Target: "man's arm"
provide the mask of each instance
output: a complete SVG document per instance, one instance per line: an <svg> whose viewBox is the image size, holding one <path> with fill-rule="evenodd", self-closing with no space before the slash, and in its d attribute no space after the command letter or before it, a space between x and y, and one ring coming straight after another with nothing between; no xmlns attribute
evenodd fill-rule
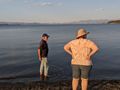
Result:
<svg viewBox="0 0 120 90"><path fill-rule="evenodd" d="M38 48L38 57L40 61L42 60L41 51L43 46L43 42L41 40L40 45Z"/></svg>
<svg viewBox="0 0 120 90"><path fill-rule="evenodd" d="M40 51L40 48L38 48L38 57L41 62L42 59Z"/></svg>

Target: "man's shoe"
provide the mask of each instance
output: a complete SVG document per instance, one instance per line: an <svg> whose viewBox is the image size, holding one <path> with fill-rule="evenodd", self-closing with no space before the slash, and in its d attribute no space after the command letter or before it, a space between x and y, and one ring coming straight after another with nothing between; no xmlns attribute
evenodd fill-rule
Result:
<svg viewBox="0 0 120 90"><path fill-rule="evenodd" d="M44 79L42 74L41 76L40 74L40 80L43 80Z"/></svg>
<svg viewBox="0 0 120 90"><path fill-rule="evenodd" d="M44 76L44 81L48 80L48 76Z"/></svg>

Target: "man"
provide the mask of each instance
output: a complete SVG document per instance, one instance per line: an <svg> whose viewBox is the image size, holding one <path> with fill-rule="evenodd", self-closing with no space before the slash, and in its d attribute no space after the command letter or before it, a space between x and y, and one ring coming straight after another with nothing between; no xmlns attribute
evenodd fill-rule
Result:
<svg viewBox="0 0 120 90"><path fill-rule="evenodd" d="M42 36L42 38L40 42L40 44L38 48L38 56L40 63L41 61L40 68L40 77L42 77L44 75L44 78L46 79L48 75L48 63L47 59L48 53L48 44L47 43L49 36L48 34L44 33ZM44 73L43 75L43 71Z"/></svg>
<svg viewBox="0 0 120 90"><path fill-rule="evenodd" d="M72 68L73 78L72 82L72 86L73 90L77 90L78 86L79 79L81 79L81 84L82 90L87 90L88 84L88 79L90 71L92 66L92 62L91 58L96 52L97 50L98 52L98 48L94 42L90 40L86 39L87 35L89 32L88 33L85 29L81 28L82 29L78 30L77 34L76 39L71 41L64 46L65 51L71 55L72 57L72 62L71 60Z"/></svg>

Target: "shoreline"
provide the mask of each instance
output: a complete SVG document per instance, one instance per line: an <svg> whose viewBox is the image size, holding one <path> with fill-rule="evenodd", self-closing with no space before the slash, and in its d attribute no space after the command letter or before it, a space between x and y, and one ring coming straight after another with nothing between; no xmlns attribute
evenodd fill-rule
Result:
<svg viewBox="0 0 120 90"><path fill-rule="evenodd" d="M21 82L11 83L6 83L6 82L4 83L0 82L0 90L72 90L71 81L72 80L67 80L69 81L61 81L55 82L41 81L37 81L26 83L22 82L20 83ZM120 80L89 80L89 83L88 90L120 90ZM80 90L80 87L79 88Z"/></svg>

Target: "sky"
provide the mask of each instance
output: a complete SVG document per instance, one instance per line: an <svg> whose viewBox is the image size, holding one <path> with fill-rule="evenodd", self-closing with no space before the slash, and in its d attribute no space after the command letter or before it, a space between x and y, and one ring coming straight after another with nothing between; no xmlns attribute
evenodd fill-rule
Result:
<svg viewBox="0 0 120 90"><path fill-rule="evenodd" d="M104 19L113 20L120 19L120 10L119 12L120 6L120 0L0 0L0 22L32 22L49 23L62 23L71 22L75 22L83 20L100 20Z"/></svg>

